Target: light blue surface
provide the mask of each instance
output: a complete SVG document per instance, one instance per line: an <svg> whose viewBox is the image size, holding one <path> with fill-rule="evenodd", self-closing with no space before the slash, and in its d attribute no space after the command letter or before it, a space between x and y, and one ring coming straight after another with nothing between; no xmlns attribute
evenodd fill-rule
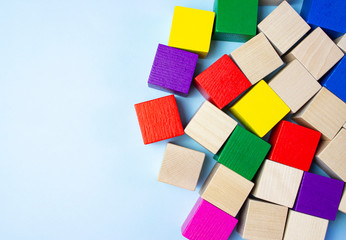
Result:
<svg viewBox="0 0 346 240"><path fill-rule="evenodd" d="M181 239L180 227L198 197L198 191L192 192L156 181L167 141L143 146L133 104L168 94L147 87L147 80L158 43L167 44L173 11L175 5L211 10L213 1L187 0L153 0L113 1L109 0L21 1L10 0L0 2L0 202L0 240L74 240L79 239L88 240L129 239L172 240ZM193 88L188 98L177 97L184 126L204 100L197 90ZM213 42L208 58L199 61L198 73L225 53L229 53L240 45L239 43ZM344 239L346 235L346 215L339 214L336 221L330 224L327 239ZM172 141L201 151L208 152L185 135ZM214 163L212 155L208 153L198 186L202 184ZM298 10L302 2L292 0ZM230 239L241 239L235 232ZM265 15L261 7L261 17Z"/></svg>

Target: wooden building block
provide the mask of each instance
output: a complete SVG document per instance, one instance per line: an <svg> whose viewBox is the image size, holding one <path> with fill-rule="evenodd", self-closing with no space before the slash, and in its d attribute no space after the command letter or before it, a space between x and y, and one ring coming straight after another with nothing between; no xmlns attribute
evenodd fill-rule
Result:
<svg viewBox="0 0 346 240"><path fill-rule="evenodd" d="M171 29L168 45L172 47L178 48L196 53L202 58L206 57L209 51L214 22L215 14L214 12L178 6L175 6Z"/></svg>
<svg viewBox="0 0 346 240"><path fill-rule="evenodd" d="M295 59L299 60L302 64L312 75L317 81L328 71L343 57L343 53L337 46L327 35L321 28L316 28L313 32L309 34L306 38L290 51L284 58L285 62L289 62Z"/></svg>
<svg viewBox="0 0 346 240"><path fill-rule="evenodd" d="M205 98L221 109L224 107L236 98L248 88L252 85L245 76L237 66L228 55L224 55L204 71L195 78L195 84L197 88Z"/></svg>
<svg viewBox="0 0 346 240"><path fill-rule="evenodd" d="M320 90L321 86L314 78L305 68L298 60L294 60L289 63L281 70L269 81L269 85L279 96L287 105L291 110L292 114L297 111L307 102Z"/></svg>
<svg viewBox="0 0 346 240"><path fill-rule="evenodd" d="M200 194L202 198L229 214L235 217L244 203L254 185L251 181L249 181L220 163L216 163L202 187L200 191Z"/></svg>
<svg viewBox="0 0 346 240"><path fill-rule="evenodd" d="M269 141L272 146L270 153L268 155L268 159L305 171L309 171L315 153L321 136L321 133L311 129L283 120L275 127L271 133Z"/></svg>
<svg viewBox="0 0 346 240"><path fill-rule="evenodd" d="M194 73L198 58L198 55L193 53L159 44L157 50L154 61L149 78L148 82L148 86L153 88L166 91L180 95L185 96L188 94Z"/></svg>
<svg viewBox="0 0 346 240"><path fill-rule="evenodd" d="M286 114L290 112L289 108L272 89L268 86L266 82L262 80L258 83L232 106L229 111L249 130L257 135L257 136L262 137L270 131Z"/></svg>
<svg viewBox="0 0 346 240"><path fill-rule="evenodd" d="M265 34L268 39L273 45L280 55L282 55L285 53L307 33L310 29L310 27L296 11L292 8L290 4L285 1L283 1L280 5L271 12L263 21L258 24L258 29Z"/></svg>
<svg viewBox="0 0 346 240"><path fill-rule="evenodd" d="M242 210L237 227L237 230L241 237L245 239L272 240L281 240L283 237L288 210L289 209L286 207L251 199L248 199Z"/></svg>
<svg viewBox="0 0 346 240"><path fill-rule="evenodd" d="M308 127L321 132L323 140L331 140L338 132L345 122L346 118L346 103L341 100L333 94L327 89L323 87L308 103L295 114L293 115L292 119L301 125Z"/></svg>
<svg viewBox="0 0 346 240"><path fill-rule="evenodd" d="M227 240L235 227L238 221L238 220L210 203L206 201L201 198L199 198L183 224L181 230L184 237L191 240Z"/></svg>
<svg viewBox="0 0 346 240"><path fill-rule="evenodd" d="M343 35L339 37L340 38L335 39L335 42L340 49L345 53L346 53L346 34Z"/></svg>
<svg viewBox="0 0 346 240"><path fill-rule="evenodd" d="M159 141L179 136L184 134L184 132L181 121L176 102L174 95L170 95L168 96L159 98L141 103L135 104L135 108L141 131L144 143L144 144L148 144Z"/></svg>
<svg viewBox="0 0 346 240"><path fill-rule="evenodd" d="M159 181L187 189L193 191L195 190L202 167L204 162L205 154L201 152L190 149L182 147L168 142L165 153L159 174L158 179Z"/></svg>
<svg viewBox="0 0 346 240"><path fill-rule="evenodd" d="M239 67L252 84L256 83L274 71L278 68L283 65L283 62L277 53L263 33L260 33L253 38L245 43L230 54L231 57Z"/></svg>
<svg viewBox="0 0 346 240"><path fill-rule="evenodd" d="M339 180L333 179L308 172L304 172L300 188L294 208L294 210L300 212L322 218L330 220L335 220L340 202L344 186L344 182Z"/></svg>
<svg viewBox="0 0 346 240"><path fill-rule="evenodd" d="M290 2L289 1L291 0L259 0L259 5L278 5L284 1Z"/></svg>
<svg viewBox="0 0 346 240"><path fill-rule="evenodd" d="M285 229L284 240L324 240L326 235L327 230L329 221L325 219L320 218L308 215L291 210L289 210L288 216Z"/></svg>
<svg viewBox="0 0 346 240"><path fill-rule="evenodd" d="M345 186L343 193L339 207L339 211L340 211L346 214L346 188Z"/></svg>
<svg viewBox="0 0 346 240"><path fill-rule="evenodd" d="M269 160L265 160L261 168L260 169L255 181L255 186L252 193L255 197L261 199L284 206L291 208L293 207L298 191L303 174L302 170L294 168Z"/></svg>
<svg viewBox="0 0 346 240"><path fill-rule="evenodd" d="M266 142L260 138L246 130L242 127L238 125L234 130L224 146L221 151L217 161L226 166L240 175L249 180L252 180L259 168L267 154L271 146Z"/></svg>
<svg viewBox="0 0 346 240"><path fill-rule="evenodd" d="M218 152L238 123L229 116L209 102L205 101L193 117L188 124L185 129L185 133L196 141L211 152L215 154Z"/></svg>
<svg viewBox="0 0 346 240"><path fill-rule="evenodd" d="M236 0L214 0L214 12L216 13L214 30L213 39L217 40L232 41L239 41L244 42L256 35L257 18L258 6L258 0L244 0L240 1Z"/></svg>

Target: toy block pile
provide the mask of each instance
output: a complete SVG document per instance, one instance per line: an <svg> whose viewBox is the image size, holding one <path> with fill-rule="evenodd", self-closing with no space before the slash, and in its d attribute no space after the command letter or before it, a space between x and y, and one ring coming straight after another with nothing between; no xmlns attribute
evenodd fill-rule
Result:
<svg viewBox="0 0 346 240"><path fill-rule="evenodd" d="M305 0L302 9L302 18L286 0L259 0L260 5L279 4L262 22L257 23L258 0L214 0L214 12L175 6L168 46L159 43L147 86L174 94L135 105L144 145L186 134L212 154L217 161L199 192L200 196L181 228L183 236L189 239L228 239L234 228L244 239L324 239L329 221L335 220L338 211L346 213L346 191L344 187L346 179L346 59L344 55L346 48L346 0ZM206 154L201 152L168 142L158 177L158 181L195 191ZM246 42L231 53L225 54L202 72L196 74L195 69L199 57L203 58L208 55L211 40L240 41ZM187 124L183 128L174 93L187 98L192 83L206 99ZM330 177L322 176L309 172L312 162L318 164ZM333 41L329 37L340 36Z"/></svg>

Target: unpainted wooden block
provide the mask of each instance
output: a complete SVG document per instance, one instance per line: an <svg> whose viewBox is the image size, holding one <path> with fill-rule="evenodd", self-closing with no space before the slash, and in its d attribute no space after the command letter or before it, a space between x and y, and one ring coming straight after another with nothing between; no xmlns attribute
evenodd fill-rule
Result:
<svg viewBox="0 0 346 240"><path fill-rule="evenodd" d="M289 1L291 0L259 0L259 5L278 5L284 1L290 2Z"/></svg>
<svg viewBox="0 0 346 240"><path fill-rule="evenodd" d="M335 42L340 49L345 53L346 53L346 34L343 35L339 37L340 38L335 39Z"/></svg>
<svg viewBox="0 0 346 240"><path fill-rule="evenodd" d="M340 211L346 214L346 189L345 187L343 193L339 207L339 211Z"/></svg>

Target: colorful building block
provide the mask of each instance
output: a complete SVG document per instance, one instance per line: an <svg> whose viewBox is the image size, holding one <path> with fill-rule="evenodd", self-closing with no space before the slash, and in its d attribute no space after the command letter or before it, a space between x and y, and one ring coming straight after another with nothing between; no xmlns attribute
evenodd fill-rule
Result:
<svg viewBox="0 0 346 240"><path fill-rule="evenodd" d="M173 93L183 96L187 96L189 91L198 58L197 54L192 53L182 50L159 44L157 50L154 61L149 78L148 82L148 86L157 89L162 90Z"/></svg>
<svg viewBox="0 0 346 240"><path fill-rule="evenodd" d="M339 180L333 179L308 172L304 172L300 188L294 208L294 210L300 212L322 218L330 220L335 220L338 209L340 203L343 190L344 186L344 182Z"/></svg>
<svg viewBox="0 0 346 240"><path fill-rule="evenodd" d="M259 0L259 5L278 5L284 1L290 2L289 1L291 0Z"/></svg>
<svg viewBox="0 0 346 240"><path fill-rule="evenodd" d="M339 207L339 211L340 211L346 214L346 188L345 186L343 193Z"/></svg>
<svg viewBox="0 0 346 240"><path fill-rule="evenodd" d="M261 201L250 199L248 199L242 210L237 227L237 230L241 237L245 239L254 239L273 240L282 239L283 237L288 210L287 207L277 205Z"/></svg>
<svg viewBox="0 0 346 240"><path fill-rule="evenodd" d="M234 130L224 146L221 151L217 161L226 166L240 175L249 180L252 180L258 169L262 163L268 152L271 146L266 142L260 138L246 130L242 127L238 125Z"/></svg>
<svg viewBox="0 0 346 240"><path fill-rule="evenodd" d="M346 34L343 35L339 37L340 38L335 39L335 42L340 49L345 53L346 53Z"/></svg>
<svg viewBox="0 0 346 240"><path fill-rule="evenodd" d="M294 168L269 160L265 160L263 164L258 173L257 177L255 181L255 186L252 193L255 197L261 199L284 206L291 208L293 207L299 188L301 180L303 175L303 171L299 169Z"/></svg>
<svg viewBox="0 0 346 240"><path fill-rule="evenodd" d="M235 227L238 221L238 220L210 203L206 201L201 198L199 198L183 224L181 230L184 237L191 240L227 240Z"/></svg>
<svg viewBox="0 0 346 240"><path fill-rule="evenodd" d="M283 62L277 53L263 33L260 33L253 38L245 43L230 54L231 57L239 67L251 83L254 84L256 83L274 71L278 68L283 65Z"/></svg>
<svg viewBox="0 0 346 240"><path fill-rule="evenodd" d="M201 197L205 200L229 214L235 217L239 211L249 194L254 185L251 181L248 180L226 167L219 163L216 163L202 187L200 191Z"/></svg>
<svg viewBox="0 0 346 240"><path fill-rule="evenodd" d="M172 47L178 48L196 53L202 58L206 57L209 51L214 22L215 14L214 12L201 10L197 9L175 6L171 29L168 45Z"/></svg>
<svg viewBox="0 0 346 240"><path fill-rule="evenodd" d="M285 53L307 33L310 29L310 27L296 11L292 8L290 4L284 1L276 8L263 20L258 25L258 29L265 34L268 39L273 45L280 55L282 55Z"/></svg>
<svg viewBox="0 0 346 240"><path fill-rule="evenodd" d="M183 147L170 143L168 143L166 149L160 171L158 179L159 181L180 187L193 191L195 190L202 167L205 157L204 153Z"/></svg>
<svg viewBox="0 0 346 240"><path fill-rule="evenodd" d="M290 112L289 108L279 97L267 84L266 82L262 80L258 83L249 91L241 98L230 108L230 112L249 130L257 135L257 136L262 137L270 131L286 114Z"/></svg>
<svg viewBox="0 0 346 240"><path fill-rule="evenodd" d="M311 129L283 120L275 127L271 133L269 141L272 146L270 153L268 155L268 159L305 171L309 171L315 153L321 136L321 133Z"/></svg>
<svg viewBox="0 0 346 240"><path fill-rule="evenodd" d="M170 95L168 96L159 98L141 103L135 104L135 108L141 131L144 143L144 144L148 144L159 141L179 136L184 134L184 132L181 121L176 102L174 95Z"/></svg>
<svg viewBox="0 0 346 240"><path fill-rule="evenodd" d="M285 62L289 62L295 59L299 60L302 64L312 75L317 81L338 62L342 58L344 54L339 48L327 35L321 28L317 28L284 57Z"/></svg>
<svg viewBox="0 0 346 240"><path fill-rule="evenodd" d="M214 0L214 12L216 13L214 30L213 39L217 40L232 41L239 41L244 42L256 35L257 18L258 6L258 0L244 0L240 1L236 0Z"/></svg>
<svg viewBox="0 0 346 240"><path fill-rule="evenodd" d="M185 129L185 133L200 144L211 152L215 154L218 152L238 123L229 116L209 102L205 101L193 117L188 124Z"/></svg>
<svg viewBox="0 0 346 240"><path fill-rule="evenodd" d="M197 88L205 98L221 109L224 107L236 98L248 88L252 85L245 76L237 66L228 55L224 55L209 67L195 78L195 84Z"/></svg>

